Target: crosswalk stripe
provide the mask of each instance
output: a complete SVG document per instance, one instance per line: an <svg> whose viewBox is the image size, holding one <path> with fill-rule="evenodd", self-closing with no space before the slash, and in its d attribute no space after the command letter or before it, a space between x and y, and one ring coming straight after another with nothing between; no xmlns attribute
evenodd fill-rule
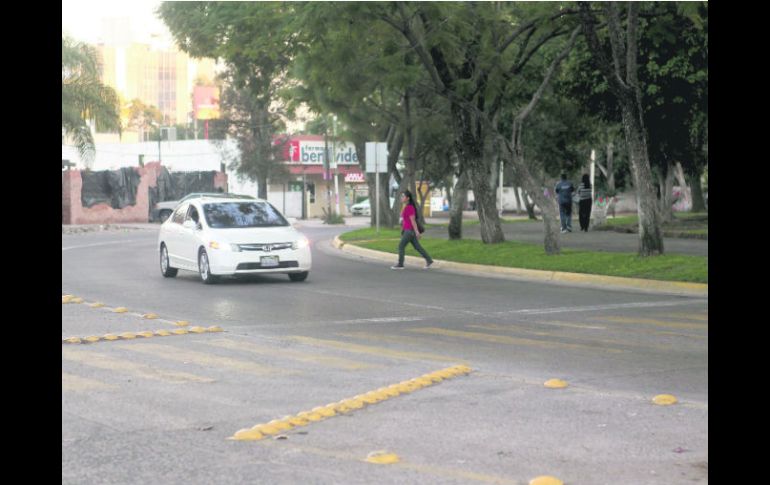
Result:
<svg viewBox="0 0 770 485"><path fill-rule="evenodd" d="M708 329L708 324L668 321L649 318L621 317L612 316L607 317L598 317L599 320L624 324L643 324L666 328L685 329Z"/></svg>
<svg viewBox="0 0 770 485"><path fill-rule="evenodd" d="M178 383L183 382L213 382L213 379L207 378L184 372L169 371L156 368L147 365L105 355L97 352L90 351L77 350L70 348L62 348L62 358L66 360L97 368L114 371L129 373L138 377L153 380Z"/></svg>
<svg viewBox="0 0 770 485"><path fill-rule="evenodd" d="M229 368L241 372L259 376L274 374L286 375L299 373L296 371L285 370L273 367L257 364L252 362L225 357L218 356L206 353L180 349L172 346L159 344L142 343L138 345L123 345L118 347L128 350L156 356L161 358L179 362L192 362L198 365Z"/></svg>
<svg viewBox="0 0 770 485"><path fill-rule="evenodd" d="M115 389L115 386L99 381L82 377L72 374L62 372L62 391L84 391L108 389Z"/></svg>
<svg viewBox="0 0 770 485"><path fill-rule="evenodd" d="M223 348L248 352L293 360L349 370L358 370L379 367L374 365L342 358L305 353L283 348L267 347L247 342L240 342L228 339L220 339L206 342L206 344Z"/></svg>
<svg viewBox="0 0 770 485"><path fill-rule="evenodd" d="M400 359L413 360L427 360L445 362L464 363L463 359L428 353L418 352L398 351L386 348L356 344L333 340L318 339L309 337L299 336L291 336L290 338L301 343L321 347L338 349L349 352L366 354Z"/></svg>
<svg viewBox="0 0 770 485"><path fill-rule="evenodd" d="M550 349L555 348L590 349L593 351L599 350L611 353L621 353L625 350L608 348L600 346L594 346L579 344L555 342L551 341L520 338L483 333L452 330L433 327L427 327L425 328L417 328L408 330L411 332L454 337L499 344L521 345L538 347Z"/></svg>

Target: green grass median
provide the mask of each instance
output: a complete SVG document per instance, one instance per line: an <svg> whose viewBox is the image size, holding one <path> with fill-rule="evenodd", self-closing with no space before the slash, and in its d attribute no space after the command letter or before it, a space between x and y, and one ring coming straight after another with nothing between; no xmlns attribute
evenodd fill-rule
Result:
<svg viewBox="0 0 770 485"><path fill-rule="evenodd" d="M708 258L700 256L674 255L640 258L634 253L601 252L567 249L563 248L560 255L546 256L542 245L508 241L498 244L485 244L478 240L468 240L451 241L427 236L421 239L421 243L434 259L465 263L540 270L569 272L657 280L708 283ZM364 228L339 235L341 240L369 249L396 254L401 230L380 229L379 236L373 228ZM405 254L420 257L409 244Z"/></svg>

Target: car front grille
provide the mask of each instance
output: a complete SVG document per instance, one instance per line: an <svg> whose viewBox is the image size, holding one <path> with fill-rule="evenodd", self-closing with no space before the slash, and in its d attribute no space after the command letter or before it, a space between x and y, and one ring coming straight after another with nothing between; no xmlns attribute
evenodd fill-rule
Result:
<svg viewBox="0 0 770 485"><path fill-rule="evenodd" d="M243 270L271 269L290 268L295 268L299 266L297 261L282 261L276 266L263 266L259 263L255 262L245 263L241 263L236 267L236 271Z"/></svg>
<svg viewBox="0 0 770 485"><path fill-rule="evenodd" d="M241 251L259 251L268 252L280 250L291 249L293 244L290 242L283 242L281 243L263 243L239 244L238 246Z"/></svg>

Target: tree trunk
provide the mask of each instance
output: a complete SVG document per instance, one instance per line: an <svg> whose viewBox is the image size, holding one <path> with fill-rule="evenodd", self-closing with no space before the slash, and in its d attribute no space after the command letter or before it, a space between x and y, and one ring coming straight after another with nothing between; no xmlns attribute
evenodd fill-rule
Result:
<svg viewBox="0 0 770 485"><path fill-rule="evenodd" d="M520 191L520 187L518 186L514 186L514 192L516 203L516 214L519 215L522 213L522 203L519 191Z"/></svg>
<svg viewBox="0 0 770 485"><path fill-rule="evenodd" d="M468 188L467 173L463 171L458 179L454 188L450 208L450 218L448 230L448 235L450 240L457 240L462 239L462 219L463 211L467 202Z"/></svg>
<svg viewBox="0 0 770 485"><path fill-rule="evenodd" d="M534 209L535 205L534 201L529 195L526 189L522 188L524 199L524 203L528 216L530 220L536 221L537 219Z"/></svg>
<svg viewBox="0 0 770 485"><path fill-rule="evenodd" d="M634 99L621 100L623 124L628 146L634 183L636 189L639 227L639 256L646 256L659 255L664 253L663 240L661 226L662 222L660 213L657 208L657 199L652 184L652 178L643 126L641 119L641 113Z"/></svg>
<svg viewBox="0 0 770 485"><path fill-rule="evenodd" d="M661 175L658 176L660 193L659 204L660 213L662 222L670 222L674 220L673 207L673 195L674 169L673 164L669 161L667 161L665 178Z"/></svg>
<svg viewBox="0 0 770 485"><path fill-rule="evenodd" d="M689 180L691 189L692 201L692 212L705 212L706 210L703 194L701 180L701 175L700 170L698 173L689 176Z"/></svg>

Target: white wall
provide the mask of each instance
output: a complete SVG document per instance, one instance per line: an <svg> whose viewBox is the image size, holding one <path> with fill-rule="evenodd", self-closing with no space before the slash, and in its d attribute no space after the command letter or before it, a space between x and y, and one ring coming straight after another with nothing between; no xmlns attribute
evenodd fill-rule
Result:
<svg viewBox="0 0 770 485"><path fill-rule="evenodd" d="M235 140L226 140L221 150L207 140L182 140L178 141L160 141L160 158L162 165L170 171L184 172L189 171L219 171L222 163L229 164L231 159L240 155ZM89 168L94 171L115 170L130 166L138 166L139 154L144 154L144 163L158 161L159 149L157 141L153 142L125 143L97 143L94 160L86 165L80 158L75 148L68 145L62 145L62 158L74 163L78 169ZM239 180L235 172L227 169L229 192L257 196L257 183L246 180Z"/></svg>

